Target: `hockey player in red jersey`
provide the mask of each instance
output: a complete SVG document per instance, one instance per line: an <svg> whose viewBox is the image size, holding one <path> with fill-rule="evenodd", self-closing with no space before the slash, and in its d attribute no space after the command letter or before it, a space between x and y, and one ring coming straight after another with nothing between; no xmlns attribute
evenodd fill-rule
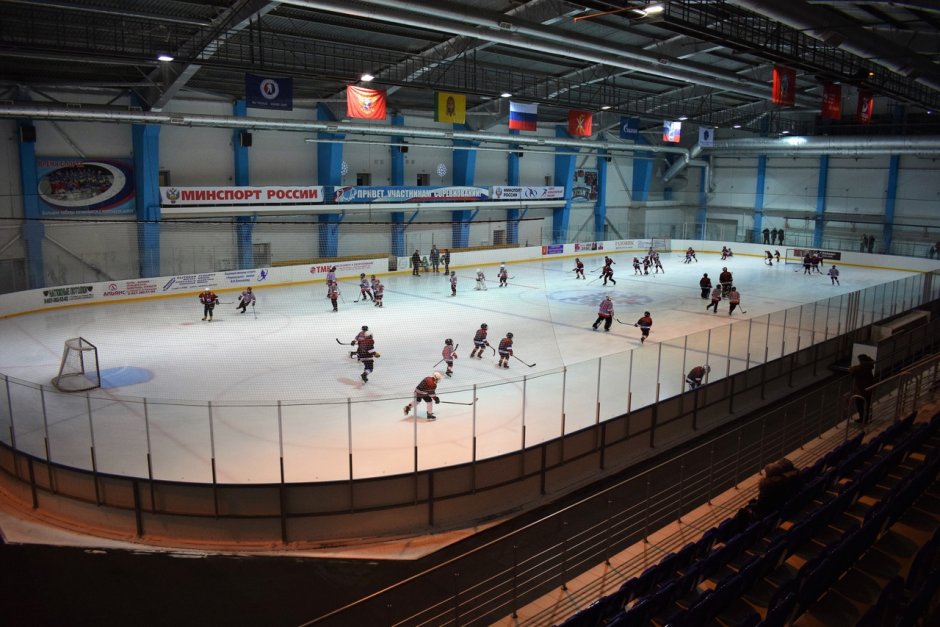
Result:
<svg viewBox="0 0 940 627"><path fill-rule="evenodd" d="M199 299L204 307L204 314L202 320L205 321L212 321L214 307L219 303L217 295L209 288L205 288L200 294Z"/></svg>
<svg viewBox="0 0 940 627"><path fill-rule="evenodd" d="M328 283L328 289L327 296L331 301L333 309L332 308L333 313L338 311L338 305L337 301L340 296L339 288L336 282Z"/></svg>
<svg viewBox="0 0 940 627"><path fill-rule="evenodd" d="M649 337L651 326L654 324L649 311L646 311L642 317L638 319L637 323L635 323L635 327L639 327L641 331L641 344L645 343L645 340Z"/></svg>
<svg viewBox="0 0 940 627"><path fill-rule="evenodd" d="M499 359L497 367L509 368L508 360L513 354L513 335L510 331L505 337L501 339L498 348Z"/></svg>
<svg viewBox="0 0 940 627"><path fill-rule="evenodd" d="M363 338L358 341L357 352L358 359L363 365L364 369L360 376L364 383L369 381L368 376L373 372L374 364L374 359L381 356L375 349L374 340L370 331L367 330L363 332Z"/></svg>
<svg viewBox="0 0 940 627"><path fill-rule="evenodd" d="M454 343L450 337L445 340L445 345L442 351L442 359L447 367L445 374L449 379L452 375L453 371L453 363L458 357Z"/></svg>
<svg viewBox="0 0 940 627"><path fill-rule="evenodd" d="M600 323L604 322L606 332L610 330L612 324L614 313L614 307L610 296L608 295L600 302L598 309L598 315L596 320L591 327L595 330L597 330Z"/></svg>
<svg viewBox="0 0 940 627"><path fill-rule="evenodd" d="M575 267L573 271L577 272L576 273L576 279L580 278L581 279L585 279L584 270L584 264L579 258L575 258Z"/></svg>
<svg viewBox="0 0 940 627"><path fill-rule="evenodd" d="M426 414L427 420L432 421L437 418L433 413L433 403L439 403L440 400L436 393L438 382L444 376L439 372L434 372L433 375L424 378L416 387L414 391L414 400L404 407L404 413L406 417L414 406L416 418L417 416L417 405L422 400L426 402Z"/></svg>
<svg viewBox="0 0 940 627"><path fill-rule="evenodd" d="M487 340L488 325L484 322L476 332L473 339L474 347L470 356L482 359L482 355L485 349L489 344Z"/></svg>

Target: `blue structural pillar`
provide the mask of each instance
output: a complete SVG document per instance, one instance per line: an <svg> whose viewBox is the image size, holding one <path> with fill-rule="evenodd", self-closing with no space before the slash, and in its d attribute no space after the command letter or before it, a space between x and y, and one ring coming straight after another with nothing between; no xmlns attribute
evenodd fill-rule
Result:
<svg viewBox="0 0 940 627"><path fill-rule="evenodd" d="M697 231L697 239L701 240L705 239L707 219L708 174L710 166L710 156L704 156L703 158L706 162L706 167L701 168L701 172L699 188L699 201L696 219Z"/></svg>
<svg viewBox="0 0 940 627"><path fill-rule="evenodd" d="M635 151L633 159L633 183L632 200L637 201L645 201L649 200L649 194L651 186L654 162L653 161L653 153L646 151ZM635 142L635 145L649 145L649 141L644 136L637 134Z"/></svg>
<svg viewBox="0 0 940 627"><path fill-rule="evenodd" d="M468 148L478 145L474 142L462 140L454 140L455 146L467 147L453 151L453 175L452 179L455 186L474 186L476 151ZM452 212L452 248L465 248L469 246L469 229L474 213L468 210L458 210ZM454 124L454 130L467 130L466 125Z"/></svg>
<svg viewBox="0 0 940 627"><path fill-rule="evenodd" d="M826 206L828 179L829 155L822 155L820 159L818 183L816 209L814 228L814 237L813 242L814 248L821 248L823 236Z"/></svg>
<svg viewBox="0 0 940 627"><path fill-rule="evenodd" d="M889 161L888 185L886 191L883 233L882 232L883 249L885 253L890 253L893 239L893 224L895 216L899 171L900 155L891 155Z"/></svg>
<svg viewBox="0 0 940 627"><path fill-rule="evenodd" d="M755 196L753 225L754 238L757 243L762 242L762 227L764 199L764 193L766 177L767 159L767 155L759 155L755 188Z"/></svg>
<svg viewBox="0 0 940 627"><path fill-rule="evenodd" d="M342 184L341 166L342 162L342 141L346 138L344 134L320 131L317 135L318 139L317 148L317 170L318 184L324 187L325 200L333 197L334 189ZM342 216L338 214L331 215L321 214L319 218L319 257L334 257L338 256L339 232L339 225L342 220ZM317 103L317 121L337 122L336 118L325 104Z"/></svg>
<svg viewBox="0 0 940 627"><path fill-rule="evenodd" d="M606 153L606 151L598 152L597 161L597 185L598 193L594 208L594 240L601 241L605 239L605 229L607 217L606 195L609 157ZM603 142L603 133L597 138Z"/></svg>
<svg viewBox="0 0 940 627"><path fill-rule="evenodd" d="M559 154L564 151L570 153L573 149L566 147L556 147L556 153L554 161L554 185L565 187L565 206L553 208L552 239L553 244L566 244L569 225L574 171L575 167L575 154ZM558 125L555 129L555 138L570 138L564 126Z"/></svg>
<svg viewBox="0 0 940 627"><path fill-rule="evenodd" d="M518 186L520 179L519 170L521 153L517 150L519 146L513 143L508 154L507 165L507 185L512 186ZM507 210L507 215L506 244L517 244L520 213L520 209L516 208ZM508 130L509 134L514 135L519 135L519 130Z"/></svg>
<svg viewBox="0 0 940 627"><path fill-rule="evenodd" d="M44 226L41 220L38 198L38 180L34 141L23 141L23 131L20 130L18 147L24 223L21 232L25 245L26 257L27 285L29 289L44 288L44 264L42 248L44 236ZM30 120L18 121L18 129L33 127Z"/></svg>
<svg viewBox="0 0 940 627"><path fill-rule="evenodd" d="M135 124L132 128L136 193L136 212L138 232L138 243L139 273L140 277L153 277L160 276L160 228L161 212L159 188L159 125L140 125Z"/></svg>
<svg viewBox="0 0 940 627"><path fill-rule="evenodd" d="M236 222L238 265L239 269L249 269L254 267L253 250L253 228L256 218L255 216L238 216ZM236 128L233 133L234 180L235 186L250 186L249 158L247 142L243 141L248 129ZM236 100L233 107L233 112L236 117L247 117L247 108L245 100Z"/></svg>
<svg viewBox="0 0 940 627"><path fill-rule="evenodd" d="M391 186L404 186L404 174L405 158L402 149L403 142L401 136L392 136L390 149L391 165ZM391 255L397 257L406 257L405 246L405 236L404 212L391 212ZM404 117L400 115L393 115L391 119L392 126L404 126Z"/></svg>

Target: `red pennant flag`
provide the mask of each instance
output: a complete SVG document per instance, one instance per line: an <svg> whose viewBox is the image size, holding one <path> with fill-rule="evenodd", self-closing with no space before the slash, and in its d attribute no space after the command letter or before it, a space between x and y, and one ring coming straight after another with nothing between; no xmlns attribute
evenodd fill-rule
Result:
<svg viewBox="0 0 940 627"><path fill-rule="evenodd" d="M831 120L840 120L842 113L842 98L841 85L830 83L825 83L821 108L821 118Z"/></svg>
<svg viewBox="0 0 940 627"><path fill-rule="evenodd" d="M795 103L795 98L796 74L795 70L781 66L775 66L773 70L772 97L772 104L782 106L793 106Z"/></svg>
<svg viewBox="0 0 940 627"><path fill-rule="evenodd" d="M869 124L872 120L874 101L874 96L872 92L860 91L858 95L858 101L856 115L856 121L861 124Z"/></svg>
<svg viewBox="0 0 940 627"><path fill-rule="evenodd" d="M386 92L383 90L376 90L352 86L347 86L347 117L376 120L384 120L386 117Z"/></svg>
<svg viewBox="0 0 940 627"><path fill-rule="evenodd" d="M592 136L592 112L576 110L570 110L568 113L568 134L572 136Z"/></svg>

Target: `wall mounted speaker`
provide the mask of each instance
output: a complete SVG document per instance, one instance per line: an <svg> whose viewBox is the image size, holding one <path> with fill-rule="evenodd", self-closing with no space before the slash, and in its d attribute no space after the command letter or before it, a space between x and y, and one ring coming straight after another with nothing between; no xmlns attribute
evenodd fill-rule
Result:
<svg viewBox="0 0 940 627"><path fill-rule="evenodd" d="M242 147L252 147L252 133L245 131L239 132L239 142Z"/></svg>
<svg viewBox="0 0 940 627"><path fill-rule="evenodd" d="M408 153L409 147L406 145L400 145L399 149L401 153Z"/></svg>
<svg viewBox="0 0 940 627"><path fill-rule="evenodd" d="M36 130L35 126L19 126L20 140L23 143L32 143L36 141Z"/></svg>

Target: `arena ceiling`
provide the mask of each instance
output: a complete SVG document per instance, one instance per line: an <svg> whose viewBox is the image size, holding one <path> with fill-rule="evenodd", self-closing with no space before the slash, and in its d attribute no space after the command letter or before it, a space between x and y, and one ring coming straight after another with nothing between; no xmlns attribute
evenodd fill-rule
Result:
<svg viewBox="0 0 940 627"><path fill-rule="evenodd" d="M390 109L407 117L432 117L433 91L453 91L467 94L468 126L473 130L504 129L508 113L507 92L515 100L540 103L539 121L561 123L571 108L595 111L595 129L616 128L621 115L639 116L650 129L666 120L687 117L692 123L722 127L738 125L757 132L862 133L940 133L932 112L940 107L940 3L935 0L683 0L646 1L476 0L210 0L203 2L179 0L0 0L0 101L68 104L70 93L99 94L101 103L124 102L131 94L144 110L159 111L175 102L194 99L227 102L244 97L244 73L293 78L295 105L326 103L340 120L345 114L345 88L367 73L375 77L370 86L387 89ZM875 93L875 122L863 128L849 121L822 124L818 118L824 82L842 83L849 120L856 88ZM778 107L769 103L773 65L782 64L797 70L797 98L794 107Z"/></svg>

